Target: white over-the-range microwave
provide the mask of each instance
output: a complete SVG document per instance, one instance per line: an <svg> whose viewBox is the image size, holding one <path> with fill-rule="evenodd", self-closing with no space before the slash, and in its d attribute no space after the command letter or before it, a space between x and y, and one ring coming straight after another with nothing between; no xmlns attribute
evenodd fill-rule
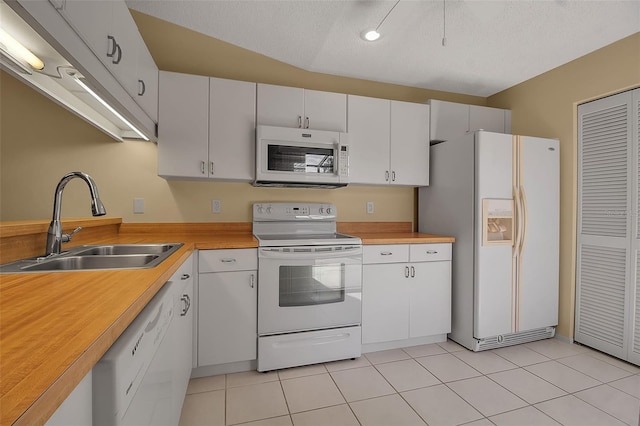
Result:
<svg viewBox="0 0 640 426"><path fill-rule="evenodd" d="M259 125L256 129L256 171L255 186L296 187L315 188L336 188L346 186L349 182L349 154L348 135L344 133L331 131L276 127Z"/></svg>

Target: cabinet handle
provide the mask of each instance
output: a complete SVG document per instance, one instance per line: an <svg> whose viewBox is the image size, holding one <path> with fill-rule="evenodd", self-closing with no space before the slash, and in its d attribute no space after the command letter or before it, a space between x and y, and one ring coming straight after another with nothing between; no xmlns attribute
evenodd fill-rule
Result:
<svg viewBox="0 0 640 426"><path fill-rule="evenodd" d="M138 81L139 83L139 87L138 96L142 96L145 94L146 90L146 86L144 81L140 79Z"/></svg>
<svg viewBox="0 0 640 426"><path fill-rule="evenodd" d="M302 116L299 115L298 118L298 128L302 128Z"/></svg>
<svg viewBox="0 0 640 426"><path fill-rule="evenodd" d="M409 278L410 274L410 270L408 266L405 266L405 278Z"/></svg>
<svg viewBox="0 0 640 426"><path fill-rule="evenodd" d="M414 278L415 276L415 267L413 266L411 266L411 277Z"/></svg>
<svg viewBox="0 0 640 426"><path fill-rule="evenodd" d="M220 260L223 263L232 263L236 262L236 259L234 258L224 258Z"/></svg>
<svg viewBox="0 0 640 426"><path fill-rule="evenodd" d="M203 161L202 160L200 165L201 173L201 174L205 174L206 172L205 166L205 162Z"/></svg>
<svg viewBox="0 0 640 426"><path fill-rule="evenodd" d="M310 121L309 117L306 117L305 123L306 121L305 127L307 130L310 126Z"/></svg>
<svg viewBox="0 0 640 426"><path fill-rule="evenodd" d="M214 162L210 162L210 175L214 175Z"/></svg>
<svg viewBox="0 0 640 426"><path fill-rule="evenodd" d="M250 277L250 288L254 288L255 284L255 278L254 274L251 274Z"/></svg>
<svg viewBox="0 0 640 426"><path fill-rule="evenodd" d="M436 254L439 252L436 250L428 250L427 249L426 254Z"/></svg>
<svg viewBox="0 0 640 426"><path fill-rule="evenodd" d="M388 182L389 180L389 171L385 171L385 181Z"/></svg>
<svg viewBox="0 0 640 426"><path fill-rule="evenodd" d="M116 43L115 47L116 47L117 56L115 60L114 58L112 61L113 64L119 64L122 58L122 50L119 44Z"/></svg>
<svg viewBox="0 0 640 426"><path fill-rule="evenodd" d="M184 294L181 299L184 303L184 306L180 316L186 316L190 308L190 298L188 294Z"/></svg>
<svg viewBox="0 0 640 426"><path fill-rule="evenodd" d="M107 36L108 42L108 46L112 47L111 48L110 50L108 47L107 56L108 57L112 57L115 55L117 48L116 49L117 44L115 39L113 36L109 35Z"/></svg>
<svg viewBox="0 0 640 426"><path fill-rule="evenodd" d="M183 274L182 273L181 280L186 280L190 278L190 274L185 274L187 273Z"/></svg>
<svg viewBox="0 0 640 426"><path fill-rule="evenodd" d="M387 251L385 252L380 252L380 255L383 256L388 256L394 254L391 252Z"/></svg>
<svg viewBox="0 0 640 426"><path fill-rule="evenodd" d="M392 173L392 181L396 182L395 181L396 179L396 175L394 170Z"/></svg>

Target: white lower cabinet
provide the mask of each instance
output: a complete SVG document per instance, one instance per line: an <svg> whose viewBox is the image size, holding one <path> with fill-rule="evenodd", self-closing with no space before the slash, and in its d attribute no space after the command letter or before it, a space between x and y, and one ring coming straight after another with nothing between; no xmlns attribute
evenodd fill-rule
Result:
<svg viewBox="0 0 640 426"><path fill-rule="evenodd" d="M198 341L198 367L255 360L257 356L257 249L232 249L230 250L200 250L199 255Z"/></svg>
<svg viewBox="0 0 640 426"><path fill-rule="evenodd" d="M362 331L362 341L363 345L393 342L396 347L407 346L416 343L415 339L442 336L451 331L451 243L439 243L437 244L415 244L373 245L364 247L363 264Z"/></svg>
<svg viewBox="0 0 640 426"><path fill-rule="evenodd" d="M89 371L83 379L63 402L45 424L45 426L92 425L92 371Z"/></svg>

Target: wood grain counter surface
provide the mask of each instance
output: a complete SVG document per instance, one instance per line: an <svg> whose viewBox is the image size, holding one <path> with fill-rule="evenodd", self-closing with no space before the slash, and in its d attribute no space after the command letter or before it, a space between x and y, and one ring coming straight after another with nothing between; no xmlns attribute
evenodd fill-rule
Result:
<svg viewBox="0 0 640 426"><path fill-rule="evenodd" d="M179 229L169 232L161 228L154 231L149 227L137 229L133 225L126 233L98 238L90 244L164 243L181 241L185 245L158 266L150 269L7 274L0 274L0 425L16 424L21 425L43 424L185 260L196 249L255 248L259 242L250 234L250 224L228 232L195 232L191 229ZM408 232L352 233L362 238L364 244L379 244L453 242L453 238Z"/></svg>

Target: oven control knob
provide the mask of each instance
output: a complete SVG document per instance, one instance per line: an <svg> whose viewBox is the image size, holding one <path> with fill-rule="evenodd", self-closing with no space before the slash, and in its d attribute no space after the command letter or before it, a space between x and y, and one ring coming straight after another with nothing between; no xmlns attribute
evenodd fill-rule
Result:
<svg viewBox="0 0 640 426"><path fill-rule="evenodd" d="M262 206L258 206L257 208L257 212L260 214L261 214L265 211L264 210Z"/></svg>
<svg viewBox="0 0 640 426"><path fill-rule="evenodd" d="M332 209L331 208L327 208L326 211L327 214L331 214L332 213Z"/></svg>
<svg viewBox="0 0 640 426"><path fill-rule="evenodd" d="M271 207L267 207L266 209L266 213L269 214L271 214L272 210Z"/></svg>
<svg viewBox="0 0 640 426"><path fill-rule="evenodd" d="M319 208L319 213L322 214L324 213L324 208L322 207Z"/></svg>

